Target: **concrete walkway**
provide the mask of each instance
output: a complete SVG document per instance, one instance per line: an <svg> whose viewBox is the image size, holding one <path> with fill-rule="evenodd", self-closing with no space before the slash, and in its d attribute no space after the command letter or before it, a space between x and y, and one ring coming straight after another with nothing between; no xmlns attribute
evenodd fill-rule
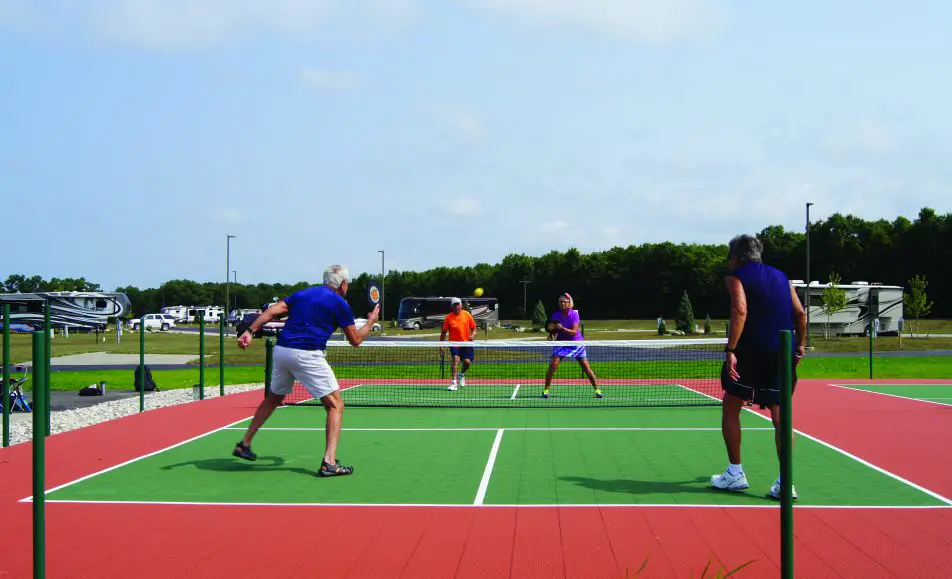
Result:
<svg viewBox="0 0 952 579"><path fill-rule="evenodd" d="M139 364L139 354L119 354L99 352L56 357L51 359L51 367L72 366L84 367L89 366L101 368L111 366L131 366ZM145 354L145 363L149 365L183 365L199 357L194 355L158 354ZM31 366L31 362L25 362L17 366Z"/></svg>

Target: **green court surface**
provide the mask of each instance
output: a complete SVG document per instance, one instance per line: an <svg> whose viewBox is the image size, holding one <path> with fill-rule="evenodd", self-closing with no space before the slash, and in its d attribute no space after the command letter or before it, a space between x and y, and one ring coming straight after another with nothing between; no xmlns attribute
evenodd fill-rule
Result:
<svg viewBox="0 0 952 579"><path fill-rule="evenodd" d="M868 385L860 384L843 384L838 386L899 397L919 400L952 406L952 384L872 384Z"/></svg>
<svg viewBox="0 0 952 579"><path fill-rule="evenodd" d="M708 489L710 475L724 468L726 461L716 408L650 409L439 409L351 408L346 411L339 456L343 463L357 467L353 476L322 479L315 476L322 456L324 411L310 408L280 408L254 441L258 462L244 462L229 455L247 421L50 491L48 501L108 501L261 504L590 505L689 505L764 506L777 504L763 495L778 473L773 431L768 421L744 412L744 465L752 488L741 494ZM799 436L795 449L795 481L802 505L831 506L941 506L942 501L817 442Z"/></svg>

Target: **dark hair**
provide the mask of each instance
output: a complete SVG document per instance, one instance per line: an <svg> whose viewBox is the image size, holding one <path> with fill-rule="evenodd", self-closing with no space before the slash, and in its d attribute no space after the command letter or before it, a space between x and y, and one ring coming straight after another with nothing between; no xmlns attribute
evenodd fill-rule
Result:
<svg viewBox="0 0 952 579"><path fill-rule="evenodd" d="M753 262L759 264L762 260L762 256L763 246L760 240L754 236L744 234L740 234L729 241L729 259L736 257L743 263Z"/></svg>

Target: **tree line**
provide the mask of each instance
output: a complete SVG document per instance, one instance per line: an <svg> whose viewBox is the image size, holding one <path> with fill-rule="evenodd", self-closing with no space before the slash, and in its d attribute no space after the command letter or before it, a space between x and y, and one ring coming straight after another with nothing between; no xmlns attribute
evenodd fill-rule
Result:
<svg viewBox="0 0 952 579"><path fill-rule="evenodd" d="M727 271L727 239L721 244L650 243L587 253L573 249L549 252L541 256L509 254L498 264L479 263L473 266L439 267L419 272L390 270L383 281L386 319L396 319L400 298L411 296L470 296L476 287L484 288L486 296L499 298L501 318L529 318L538 300L554 311L558 294L568 291L586 319L650 319L674 315L686 291L698 316L727 317L730 304L723 281ZM833 273L846 283L858 280L910 287L910 280L917 276L928 280L930 295L938 297L930 312L937 317L952 317L952 300L942 298L952 293L952 214L938 215L932 208L923 208L914 221L902 217L869 221L850 215L835 214L810 225L810 279L826 282ZM140 289L134 286L115 288L129 295L136 317L168 305L200 305L225 304L225 283L170 280L157 288ZM792 279L806 279L806 233L770 225L757 234L764 245L764 262L782 270ZM256 308L321 280L291 284L230 284L229 308ZM4 291L98 291L99 285L80 278L53 278L47 282L37 276L10 275L3 284ZM378 277L364 272L352 279L348 300L356 315L361 316L367 311L366 286Z"/></svg>

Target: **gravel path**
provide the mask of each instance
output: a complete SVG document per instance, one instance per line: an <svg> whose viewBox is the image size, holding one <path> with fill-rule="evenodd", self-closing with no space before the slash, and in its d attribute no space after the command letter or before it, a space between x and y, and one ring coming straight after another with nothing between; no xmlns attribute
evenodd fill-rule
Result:
<svg viewBox="0 0 952 579"><path fill-rule="evenodd" d="M51 412L51 433L55 434L68 431L139 413L139 399L137 395L126 398L107 401L90 406ZM192 388L147 393L145 401L146 410L193 402ZM11 445L32 440L32 414L15 414L11 416L10 437ZM264 386L260 383L226 386L226 395L255 390L259 390ZM219 396L219 387L213 387L205 390L206 399Z"/></svg>

